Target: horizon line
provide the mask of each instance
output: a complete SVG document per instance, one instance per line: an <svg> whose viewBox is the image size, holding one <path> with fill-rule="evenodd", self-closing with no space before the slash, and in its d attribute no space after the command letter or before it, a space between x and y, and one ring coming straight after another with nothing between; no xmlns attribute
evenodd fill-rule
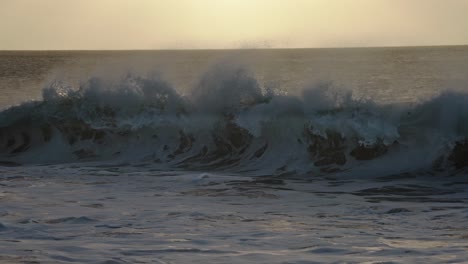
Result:
<svg viewBox="0 0 468 264"><path fill-rule="evenodd" d="M247 51L258 50L293 50L316 49L369 49L392 48L418 48L441 47L461 47L468 46L468 44L444 44L440 45L394 45L372 46L345 46L341 47L337 46L329 47L292 47L288 48L282 47L273 48L269 47L247 48L174 48L148 49L144 48L138 49L4 49L0 50L0 52L51 52L55 51L60 52L60 51L69 52L71 51L76 52L84 52L107 51L239 51L243 50Z"/></svg>

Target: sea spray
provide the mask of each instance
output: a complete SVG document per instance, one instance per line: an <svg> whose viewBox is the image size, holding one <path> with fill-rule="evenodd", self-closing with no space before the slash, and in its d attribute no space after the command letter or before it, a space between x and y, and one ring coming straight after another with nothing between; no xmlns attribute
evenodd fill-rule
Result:
<svg viewBox="0 0 468 264"><path fill-rule="evenodd" d="M397 173L422 170L450 170L463 167L464 143L468 133L468 95L460 92L443 92L438 96L415 105L383 105L372 101L355 98L350 90L337 88L331 83L324 82L305 87L301 96L290 95L261 87L253 74L243 68L221 65L204 74L191 93L182 95L169 83L158 77L149 78L128 74L118 82L108 82L96 76L75 87L56 81L44 89L42 101L27 102L0 112L0 157L3 162L34 163L61 163L85 161L119 160L129 162L153 162L162 166L193 169L208 168L223 170L256 170L277 173L286 171L324 173L363 173L367 168L385 173Z"/></svg>

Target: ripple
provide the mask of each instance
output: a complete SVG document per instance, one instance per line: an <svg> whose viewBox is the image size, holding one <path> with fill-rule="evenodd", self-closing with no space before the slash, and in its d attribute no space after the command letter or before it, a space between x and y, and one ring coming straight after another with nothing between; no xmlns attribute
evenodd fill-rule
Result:
<svg viewBox="0 0 468 264"><path fill-rule="evenodd" d="M73 224L84 224L94 222L98 221L97 220L90 218L89 218L85 216L80 216L82 217L69 217L53 219L45 221L45 223L50 224L68 223Z"/></svg>

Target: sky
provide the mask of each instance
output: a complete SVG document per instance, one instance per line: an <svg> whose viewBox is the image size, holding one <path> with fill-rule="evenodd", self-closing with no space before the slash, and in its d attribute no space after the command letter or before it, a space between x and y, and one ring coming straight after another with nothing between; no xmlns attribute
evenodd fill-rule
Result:
<svg viewBox="0 0 468 264"><path fill-rule="evenodd" d="M209 49L343 47L445 45L458 45L468 44L468 0L0 0L0 50L60 50L139 49Z"/></svg>

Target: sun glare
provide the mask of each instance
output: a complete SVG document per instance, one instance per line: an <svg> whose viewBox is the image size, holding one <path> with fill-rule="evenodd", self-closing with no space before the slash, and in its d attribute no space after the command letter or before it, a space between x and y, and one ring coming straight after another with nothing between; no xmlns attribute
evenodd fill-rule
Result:
<svg viewBox="0 0 468 264"><path fill-rule="evenodd" d="M459 25L467 24L468 1L455 0L440 1L436 0L258 0L198 0L160 1L146 0L133 1L121 0L104 0L98 1L86 0L74 1L44 0L38 1L28 0L0 1L0 49L128 49L195 48L237 48L254 46L291 48L298 47L322 47L408 45L432 45L468 43L468 31Z"/></svg>

